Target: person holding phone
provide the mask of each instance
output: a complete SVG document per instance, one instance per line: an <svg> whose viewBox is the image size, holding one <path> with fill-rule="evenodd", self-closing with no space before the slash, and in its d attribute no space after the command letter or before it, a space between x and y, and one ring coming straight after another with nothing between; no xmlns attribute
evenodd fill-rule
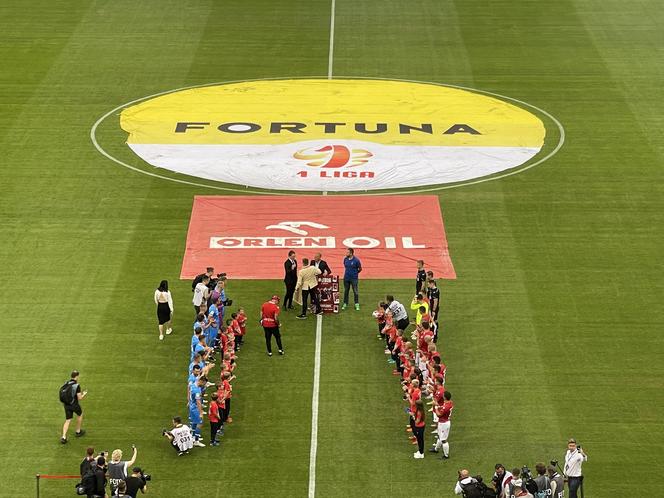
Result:
<svg viewBox="0 0 664 498"><path fill-rule="evenodd" d="M77 417L75 437L82 437L86 431L82 429L83 413L79 402L87 395L87 391L82 391L79 382L79 372L75 370L71 372L71 378L60 389L60 400L63 404L65 413L65 421L63 425L62 432L61 443L64 444L68 443L67 435L70 423L75 413Z"/></svg>

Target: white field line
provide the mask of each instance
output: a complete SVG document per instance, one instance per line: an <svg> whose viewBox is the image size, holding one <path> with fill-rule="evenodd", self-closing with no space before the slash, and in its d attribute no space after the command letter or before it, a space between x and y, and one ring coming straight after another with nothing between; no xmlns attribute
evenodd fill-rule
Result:
<svg viewBox="0 0 664 498"><path fill-rule="evenodd" d="M317 440L318 426L319 392L321 357L322 327L322 315L316 315L316 322L315 356L314 371L314 377L312 397L311 441L310 446L309 479L308 498L315 498L316 472Z"/></svg>
<svg viewBox="0 0 664 498"><path fill-rule="evenodd" d="M332 79L333 71L334 42L335 22L335 8L336 0L332 0L331 3L330 29L329 45L328 66L328 79Z"/></svg>

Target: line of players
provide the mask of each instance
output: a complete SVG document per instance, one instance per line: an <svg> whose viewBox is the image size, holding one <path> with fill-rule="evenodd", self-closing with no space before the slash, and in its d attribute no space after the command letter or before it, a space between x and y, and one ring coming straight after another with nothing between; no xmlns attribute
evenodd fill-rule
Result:
<svg viewBox="0 0 664 498"><path fill-rule="evenodd" d="M226 299L222 286L222 292L204 291L199 301L195 304L196 316L193 326L193 334L191 340L187 387L187 401L189 420L189 426L183 423L180 417L173 418L173 429L163 432L180 455L187 453L193 446L204 447L202 432L203 428L203 419L207 416L210 428L210 446L218 446L220 437L224 435L225 426L233 421L230 416L233 388L232 383L237 378L234 374L236 363L246 332L247 315L242 307L237 312L227 315L227 309L232 302ZM218 364L220 369L218 383L209 382L211 371ZM207 287L210 280L209 275L203 274L193 284ZM213 270L209 268L208 273Z"/></svg>
<svg viewBox="0 0 664 498"><path fill-rule="evenodd" d="M230 416L233 387L232 383L236 378L234 371L236 367L236 361L246 333L247 316L243 308L227 317L221 296L207 308L206 303L202 304L193 326L194 332L192 336L187 393L190 426L193 434L194 446L203 447L202 428L204 415L207 414L210 425L210 446L219 446L219 437L223 436L226 424L233 423ZM210 372L219 363L220 370L218 385L209 381ZM206 391L215 386L218 388L206 399ZM216 360L216 355L220 355L219 361ZM221 325L225 320L226 326Z"/></svg>
<svg viewBox="0 0 664 498"><path fill-rule="evenodd" d="M406 410L410 420L405 430L410 434L409 438L412 444L417 444L418 450L413 455L415 459L424 459L424 436L426 429L426 412L432 412L434 432L438 437L430 451L437 454L442 450L442 459L449 459L449 447L448 438L451 424L450 420L454 406L450 392L445 390L446 367L438 350L438 319L440 294L432 273L423 271L424 263L418 260L418 272L415 295L410 305L411 310L416 312L415 320L411 323L405 306L389 295L379 303L373 315L379 325L377 337L385 341L385 354L389 355L388 362L394 365L393 375L400 378L404 401L408 403ZM415 326L408 340L404 334L411 324Z"/></svg>

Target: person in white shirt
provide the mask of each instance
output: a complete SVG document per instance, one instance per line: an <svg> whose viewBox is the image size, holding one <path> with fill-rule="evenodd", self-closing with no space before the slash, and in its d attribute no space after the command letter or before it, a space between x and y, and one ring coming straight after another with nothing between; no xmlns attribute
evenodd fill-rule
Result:
<svg viewBox="0 0 664 498"><path fill-rule="evenodd" d="M511 473L505 469L504 465L499 463L495 465L495 472L492 479L492 482L497 493L497 496L502 497L504 496L504 491L509 485L513 477L512 473Z"/></svg>
<svg viewBox="0 0 664 498"><path fill-rule="evenodd" d="M568 439L568 448L566 454L565 453L564 473L567 478L570 496L570 498L578 498L578 492L581 488L581 495L583 495L583 491L582 486L583 482L582 467L582 463L587 460L587 456L581 447L577 445L576 439Z"/></svg>
<svg viewBox="0 0 664 498"><path fill-rule="evenodd" d="M172 332L171 322L174 309L172 297L168 287L168 281L162 280L159 286L155 291L154 296L154 301L157 305L157 312L159 336L159 340L164 340L164 328L166 328L166 335L170 335Z"/></svg>
<svg viewBox="0 0 664 498"><path fill-rule="evenodd" d="M187 453L192 449L194 440L191 433L191 429L187 425L182 423L181 417L177 416L172 419L173 428L169 431L164 430L163 434L171 443L171 444L178 453L180 455Z"/></svg>
<svg viewBox="0 0 664 498"><path fill-rule="evenodd" d="M394 322L396 326L399 330L405 331L409 324L408 315L406 309L403 304L395 300L392 295L387 295L386 299L388 306L388 310L392 312Z"/></svg>
<svg viewBox="0 0 664 498"><path fill-rule="evenodd" d="M193 301L194 308L196 312L196 317L200 312L202 304L207 302L209 295L209 290L208 286L210 279L209 275L205 275L202 279L202 281L197 284L194 289Z"/></svg>
<svg viewBox="0 0 664 498"><path fill-rule="evenodd" d="M454 491L456 495L461 495L465 493L463 487L470 484L476 480L470 476L469 471L464 469L459 472L459 478L455 486Z"/></svg>

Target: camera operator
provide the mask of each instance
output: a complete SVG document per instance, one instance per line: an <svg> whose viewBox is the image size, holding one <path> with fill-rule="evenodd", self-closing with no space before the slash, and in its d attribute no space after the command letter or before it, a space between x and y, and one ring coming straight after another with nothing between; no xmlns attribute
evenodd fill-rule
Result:
<svg viewBox="0 0 664 498"><path fill-rule="evenodd" d="M578 446L575 439L572 438L568 440L568 448L565 456L564 473L567 478L569 488L570 498L578 498L578 492L580 488L582 497L583 495L583 486L582 463L587 460L587 456L579 444Z"/></svg>
<svg viewBox="0 0 664 498"><path fill-rule="evenodd" d="M458 480L455 486L454 491L456 495L460 495L464 494L464 486L467 486L476 481L473 477L471 477L467 469L463 469L458 472Z"/></svg>
<svg viewBox="0 0 664 498"><path fill-rule="evenodd" d="M132 444L133 454L131 460L127 461L122 461L123 452L119 449L113 450L108 468L109 482L110 483L111 495L115 494L120 482L123 482L127 478L128 470L136 461L137 453L136 447Z"/></svg>
<svg viewBox="0 0 664 498"><path fill-rule="evenodd" d="M504 492L513 478L512 474L506 470L502 464L499 463L495 465L495 472L492 479L492 483L496 491L496 495L500 497L505 496Z"/></svg>
<svg viewBox="0 0 664 498"><path fill-rule="evenodd" d="M92 467L96 465L96 459L94 456L95 451L93 447L88 447L86 451L86 456L83 460L80 465L80 475L82 479L86 473L91 471Z"/></svg>
<svg viewBox="0 0 664 498"><path fill-rule="evenodd" d="M537 496L544 496L548 497L551 496L551 484L550 479L547 475L547 469L545 463L539 462L535 464L535 469L538 476L533 479L537 486Z"/></svg>
<svg viewBox="0 0 664 498"><path fill-rule="evenodd" d="M115 498L129 498L129 494L126 494L127 489L125 481L120 481L117 488L116 492L117 493L112 496Z"/></svg>
<svg viewBox="0 0 664 498"><path fill-rule="evenodd" d="M556 461L552 461L550 466L547 467L548 475L550 479L550 494L551 498L564 498L564 480L563 476L559 473L555 467L558 462Z"/></svg>
<svg viewBox="0 0 664 498"><path fill-rule="evenodd" d="M163 430L161 434L169 440L173 448L177 451L179 456L190 453L189 452L193 447L193 438L191 430L188 426L182 423L181 417L177 416L172 419L173 428L169 431Z"/></svg>
<svg viewBox="0 0 664 498"><path fill-rule="evenodd" d="M126 494L132 498L136 498L139 490L143 494L147 493L147 480L145 475L140 467L134 467L131 475L125 480L126 486Z"/></svg>
<svg viewBox="0 0 664 498"><path fill-rule="evenodd" d="M529 471L528 467L524 467L525 472L522 480L521 477L521 469L515 467L512 471L512 477L511 481L504 490L505 498L534 498L532 494L528 492L525 486L525 481L528 479Z"/></svg>
<svg viewBox="0 0 664 498"><path fill-rule="evenodd" d="M81 483L77 485L77 495L85 495L89 498L105 498L106 478L106 472L107 468L104 453L102 453L95 459L90 460L86 458L81 465L82 471L82 478Z"/></svg>

